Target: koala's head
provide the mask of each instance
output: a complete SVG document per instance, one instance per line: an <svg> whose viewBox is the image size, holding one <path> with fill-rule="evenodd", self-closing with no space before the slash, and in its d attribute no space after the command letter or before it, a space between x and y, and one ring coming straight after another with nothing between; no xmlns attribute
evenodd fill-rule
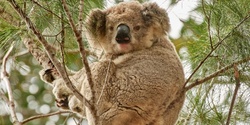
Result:
<svg viewBox="0 0 250 125"><path fill-rule="evenodd" d="M86 20L87 38L90 44L94 48L103 49L105 53L110 54L120 54L129 53L129 52L148 48L152 46L155 41L160 38L166 36L166 33L170 30L169 20L167 14L165 10L160 8L156 3L146 3L142 4L135 2L124 2L112 7L105 10L96 9L92 10Z"/></svg>

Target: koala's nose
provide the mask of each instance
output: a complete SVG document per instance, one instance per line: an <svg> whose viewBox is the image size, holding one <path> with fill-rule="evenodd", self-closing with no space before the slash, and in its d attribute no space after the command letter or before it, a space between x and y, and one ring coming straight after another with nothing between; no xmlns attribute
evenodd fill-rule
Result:
<svg viewBox="0 0 250 125"><path fill-rule="evenodd" d="M130 41L130 30L128 26L124 24L120 24L117 28L117 32L116 39L117 43L121 44L124 43L129 43Z"/></svg>

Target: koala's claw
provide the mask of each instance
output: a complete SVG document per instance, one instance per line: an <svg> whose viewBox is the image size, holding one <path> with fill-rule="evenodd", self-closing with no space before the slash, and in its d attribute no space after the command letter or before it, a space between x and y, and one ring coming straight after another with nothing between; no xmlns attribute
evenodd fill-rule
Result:
<svg viewBox="0 0 250 125"><path fill-rule="evenodd" d="M56 102L57 107L64 109L69 109L68 102L69 104L68 99L68 97L66 97L62 99L57 99L55 100Z"/></svg>

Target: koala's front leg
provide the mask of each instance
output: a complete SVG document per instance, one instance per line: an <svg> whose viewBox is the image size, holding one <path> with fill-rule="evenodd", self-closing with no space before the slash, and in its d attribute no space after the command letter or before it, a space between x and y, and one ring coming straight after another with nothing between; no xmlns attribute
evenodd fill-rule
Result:
<svg viewBox="0 0 250 125"><path fill-rule="evenodd" d="M53 94L55 95L57 104L58 107L64 109L69 109L75 112L78 112L80 108L81 110L82 108L76 105L81 104L82 106L81 101L80 101L75 97L73 92L66 86L64 81L61 77L60 79L54 80L52 84L53 84ZM73 85L80 91L84 80L86 75L85 74L85 70L83 69L78 72L77 72L72 76L69 77Z"/></svg>
<svg viewBox="0 0 250 125"><path fill-rule="evenodd" d="M65 109L69 109L68 104L70 97L74 95L73 94L71 90L66 86L63 79L58 79L54 81L53 82L53 91L52 91L56 99L57 106L60 108Z"/></svg>
<svg viewBox="0 0 250 125"><path fill-rule="evenodd" d="M71 90L67 87L62 79L58 79L53 82L54 87L53 90L53 94L55 95L56 101L58 107L64 110L69 110L81 115L81 116L85 116L85 110L83 102L78 99ZM73 80L72 79L74 78L71 78L72 83L77 81ZM77 87L79 90L81 86L77 86Z"/></svg>

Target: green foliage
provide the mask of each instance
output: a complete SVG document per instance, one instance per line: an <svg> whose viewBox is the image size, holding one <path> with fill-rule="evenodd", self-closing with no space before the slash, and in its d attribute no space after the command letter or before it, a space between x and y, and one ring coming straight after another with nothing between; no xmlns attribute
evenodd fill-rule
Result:
<svg viewBox="0 0 250 125"><path fill-rule="evenodd" d="M185 26L182 30L182 37L186 39L185 46L188 50L188 62L190 63L192 72L200 63L202 64L194 75L189 83L193 82L197 79L202 79L220 69L231 64L236 61L249 58L250 52L250 29L249 31L250 21L249 17L250 15L250 3L243 0L236 1L230 0L213 0L209 1L201 0L194 11L202 15L203 22L197 22L191 18L183 23ZM232 69L206 82L199 86L194 88L187 92L187 99L180 118L179 124L210 124L217 125L226 123L227 118L233 95L235 86L234 70ZM232 112L230 124L249 124L250 119L249 114L250 109L249 108L250 102L247 96L250 94L249 85L250 81L249 74L249 61L242 65L238 65L241 75L240 80L241 84ZM205 62L201 61L205 59Z"/></svg>

